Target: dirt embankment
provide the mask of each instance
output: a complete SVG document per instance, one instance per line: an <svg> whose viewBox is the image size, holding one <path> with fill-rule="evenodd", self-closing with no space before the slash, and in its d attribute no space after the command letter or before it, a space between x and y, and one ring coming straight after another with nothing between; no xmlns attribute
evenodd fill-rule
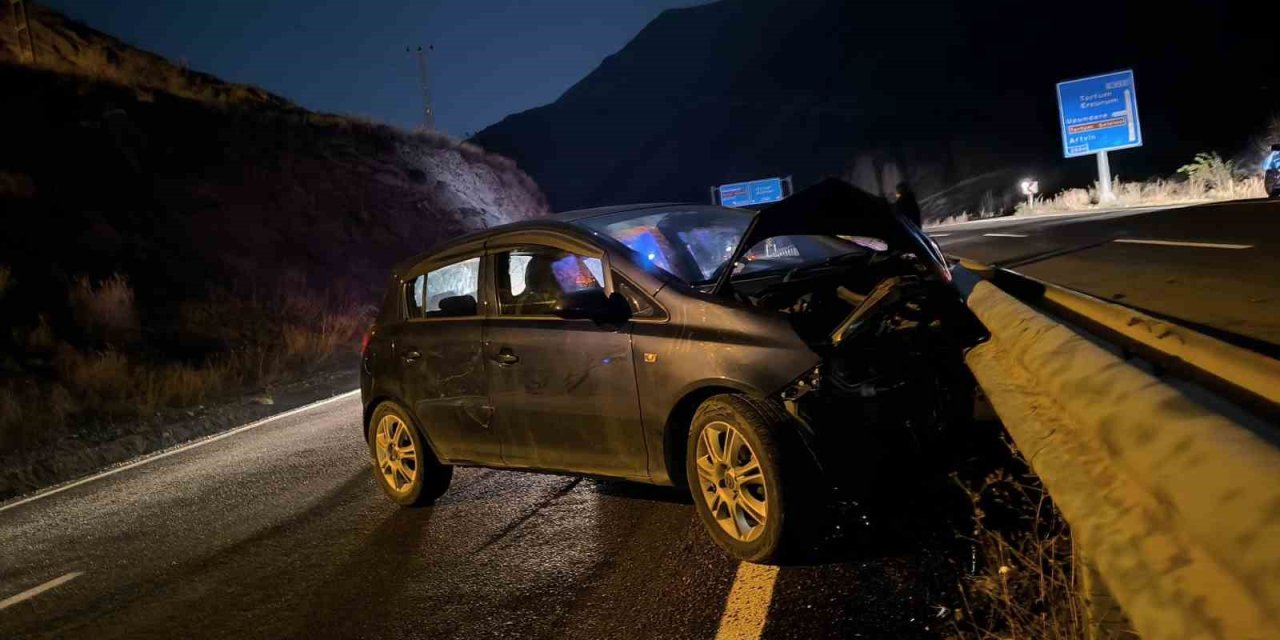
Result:
<svg viewBox="0 0 1280 640"><path fill-rule="evenodd" d="M544 194L514 162L435 132L409 132L359 119L310 112L259 88L230 84L183 67L29 3L35 63L22 56L6 13L0 35L0 120L7 124L0 152L0 438L0 458L8 468L31 468L25 454L77 439L102 444L129 437L145 451L172 442L159 418L250 393L272 392L345 362L347 367L394 263L462 232L546 214ZM0 498L19 489L0 485Z"/></svg>

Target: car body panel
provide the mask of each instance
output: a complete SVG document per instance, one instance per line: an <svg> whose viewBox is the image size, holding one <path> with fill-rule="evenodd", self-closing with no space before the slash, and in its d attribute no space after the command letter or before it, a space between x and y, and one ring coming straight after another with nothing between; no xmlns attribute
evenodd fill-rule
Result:
<svg viewBox="0 0 1280 640"><path fill-rule="evenodd" d="M399 265L400 279L484 248L480 307L483 321L398 321L394 313L381 317L369 345L361 382L367 414L382 397L409 404L444 461L629 478L670 485L683 477L681 417L691 417L690 401L725 389L771 399L822 364L823 357L799 335L786 313L758 308L728 292L728 275L713 285L693 287L657 267L617 240L579 224L590 216L661 208L657 204L570 213L474 233ZM602 258L608 294L613 292L615 270L665 311L659 318L633 318L617 326L550 317L500 317L491 279L495 253L529 244L553 246ZM734 254L740 256L758 240L781 234L863 235L882 239L896 251L919 257L922 269L949 283L951 275L939 250L922 232L893 213L885 202L840 183L822 183L756 215ZM434 374L399 367L398 350L412 342L440 371ZM519 356L519 362L499 365L496 358L504 348ZM804 206L787 205L794 198Z"/></svg>
<svg viewBox="0 0 1280 640"><path fill-rule="evenodd" d="M391 329L393 367L397 368L402 387L402 396L420 425L426 425L433 449L441 459L456 462L492 462L500 460L500 441L492 423L492 410L482 348L482 318L411 320ZM406 357L415 352L421 355L413 360Z"/></svg>
<svg viewBox="0 0 1280 640"><path fill-rule="evenodd" d="M529 468L647 479L647 452L644 441L628 327L603 326L589 320L565 320L553 318L490 318L486 327L484 348L490 395L494 409L494 425L501 437L503 463ZM500 364L494 359L501 350L520 358L514 364Z"/></svg>
<svg viewBox="0 0 1280 640"><path fill-rule="evenodd" d="M665 433L668 428L682 428L688 425L671 425L672 413L684 398L702 389L715 388L731 389L761 398L772 397L784 387L818 364L819 358L799 337L780 314L763 313L749 307L690 290L681 291L672 286L661 290L655 299L670 313L669 323L633 323L632 336L637 382L646 439L650 446L650 475L655 482L667 484L673 481L668 468L672 462L666 447L684 444L678 437L674 443Z"/></svg>

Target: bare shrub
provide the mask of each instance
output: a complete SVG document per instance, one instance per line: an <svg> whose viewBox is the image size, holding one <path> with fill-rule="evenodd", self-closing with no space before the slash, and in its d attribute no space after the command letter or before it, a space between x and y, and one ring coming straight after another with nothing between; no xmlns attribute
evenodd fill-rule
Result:
<svg viewBox="0 0 1280 640"><path fill-rule="evenodd" d="M1203 192L1207 195L1209 191L1220 192L1231 192L1234 181L1234 163L1229 160L1224 160L1215 152L1203 152L1197 154L1192 162L1179 168L1178 172L1186 177L1193 191L1197 194Z"/></svg>
<svg viewBox="0 0 1280 640"><path fill-rule="evenodd" d="M69 291L70 302L78 325L91 337L113 347L121 347L135 341L139 329L138 320L134 305L134 292L123 275L116 274L94 285L87 277L78 277Z"/></svg>
<svg viewBox="0 0 1280 640"><path fill-rule="evenodd" d="M978 571L959 585L964 609L956 616L955 631L959 637L986 640L1013 638L1064 640L1087 637L1085 609L1074 574L1072 538L1068 525L1037 478L1021 465L1026 464L1019 456L1013 465L1015 470L999 470L988 475L976 489L961 484L973 506L975 524L972 541L977 555Z"/></svg>
<svg viewBox="0 0 1280 640"><path fill-rule="evenodd" d="M12 380L0 382L0 452L29 448L65 431L68 418L77 409L72 396L62 385L40 386L28 380Z"/></svg>
<svg viewBox="0 0 1280 640"><path fill-rule="evenodd" d="M52 353L58 344L48 320L44 315L37 316L37 324L28 331L20 339L15 328L15 339L25 350L27 354L43 354Z"/></svg>
<svg viewBox="0 0 1280 640"><path fill-rule="evenodd" d="M1077 189L1068 189L1049 197L1036 200L1034 206L1021 201L1015 208L1015 215L1025 215L1039 213L1065 212L1084 209L1090 207L1094 197L1092 190L1075 188Z"/></svg>
<svg viewBox="0 0 1280 640"><path fill-rule="evenodd" d="M83 404L111 415L132 414L135 383L129 363L123 354L110 350L95 354L83 354L66 346L58 355L56 363L61 379L73 389Z"/></svg>
<svg viewBox="0 0 1280 640"><path fill-rule="evenodd" d="M163 408L193 406L204 402L223 391L233 377L230 367L224 363L210 363L203 367L198 368L181 365L166 365L146 372L140 392L140 409L145 413L153 413Z"/></svg>
<svg viewBox="0 0 1280 640"><path fill-rule="evenodd" d="M5 171L0 171L0 196L8 196L20 198L31 198L35 196L35 188L34 183L30 176L26 174L16 173Z"/></svg>

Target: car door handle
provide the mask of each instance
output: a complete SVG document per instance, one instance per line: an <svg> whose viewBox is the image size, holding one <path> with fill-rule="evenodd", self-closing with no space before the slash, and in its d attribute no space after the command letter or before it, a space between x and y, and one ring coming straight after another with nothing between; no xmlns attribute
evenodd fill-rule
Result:
<svg viewBox="0 0 1280 640"><path fill-rule="evenodd" d="M401 356L406 363L410 363L416 361L422 357L422 355L420 351L416 349L409 349Z"/></svg>
<svg viewBox="0 0 1280 640"><path fill-rule="evenodd" d="M519 357L517 356L508 349L504 348L491 358L500 365L511 365L519 362Z"/></svg>

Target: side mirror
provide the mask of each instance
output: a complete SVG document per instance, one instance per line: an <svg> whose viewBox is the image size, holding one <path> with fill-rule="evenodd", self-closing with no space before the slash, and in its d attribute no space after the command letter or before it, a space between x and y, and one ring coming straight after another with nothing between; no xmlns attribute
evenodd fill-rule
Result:
<svg viewBox="0 0 1280 640"><path fill-rule="evenodd" d="M630 318L630 308L625 299L617 291L607 297L601 288L593 288L567 293L558 298L553 314L564 319L588 319L601 324L620 324Z"/></svg>
<svg viewBox="0 0 1280 640"><path fill-rule="evenodd" d="M449 316L473 316L478 314L478 310L476 298L471 295L463 295L459 296L452 296L441 299L438 304L440 312L444 315Z"/></svg>

